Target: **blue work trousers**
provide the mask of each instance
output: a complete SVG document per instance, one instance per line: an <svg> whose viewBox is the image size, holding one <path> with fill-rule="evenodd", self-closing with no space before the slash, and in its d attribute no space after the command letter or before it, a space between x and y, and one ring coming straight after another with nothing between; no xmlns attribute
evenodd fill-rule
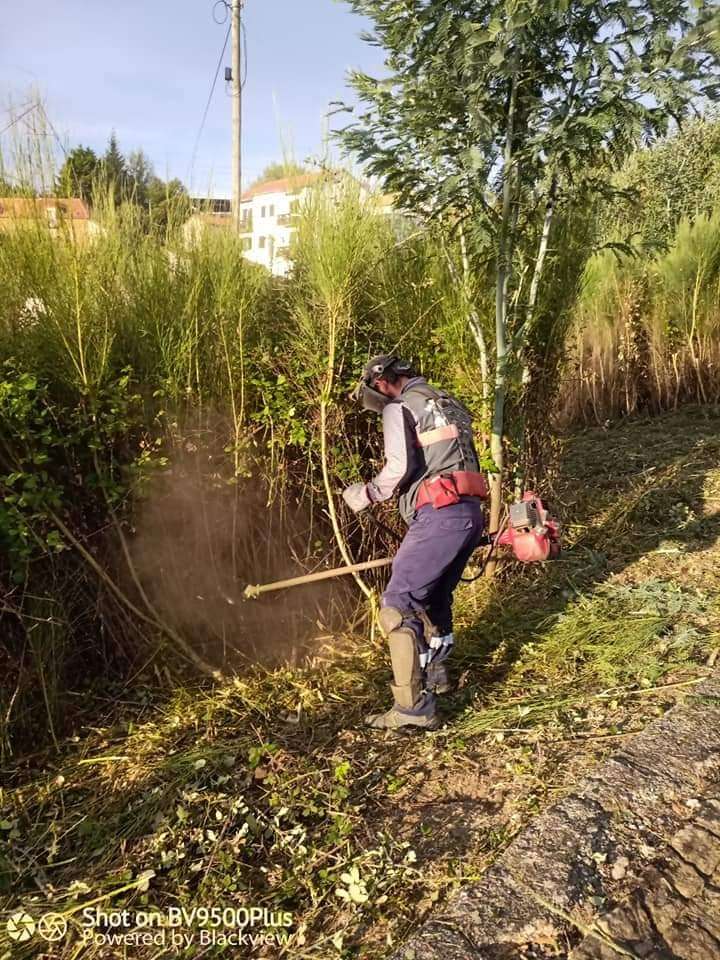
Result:
<svg viewBox="0 0 720 960"><path fill-rule="evenodd" d="M420 651L426 650L424 625L421 614L425 614L440 636L452 633L452 607L453 593L462 576L467 561L480 542L484 526L484 520L481 502L478 498L465 497L460 502L436 509L430 503L417 510L393 561L391 577L381 600L381 606L391 606L401 611L404 617L403 625L411 627L416 636Z"/></svg>

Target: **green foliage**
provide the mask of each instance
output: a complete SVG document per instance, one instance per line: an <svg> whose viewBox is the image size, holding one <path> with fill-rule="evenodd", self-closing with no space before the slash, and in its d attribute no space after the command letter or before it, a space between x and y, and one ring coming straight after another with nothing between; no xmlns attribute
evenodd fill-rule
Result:
<svg viewBox="0 0 720 960"><path fill-rule="evenodd" d="M505 404L509 389L523 396L525 412L543 405L529 387L536 375L550 375L559 362L561 337L549 338L548 323L536 315L546 287L546 252L559 205L613 195L617 192L609 172L642 138L667 132L669 117L682 117L700 100L717 96L717 56L713 37L714 9L701 4L691 10L680 0L664 4L578 0L550 4L536 0L521 5L505 0L489 0L469 6L464 0L393 3L382 0L348 0L354 11L370 19L372 30L365 38L386 52L382 78L354 72L349 79L361 103L347 109L356 116L340 134L341 141L398 197L400 205L423 217L445 221L451 231L466 223L472 272L484 276L490 262L495 292L495 324L484 327L485 340L495 344L495 403L491 448L500 472L503 468ZM494 510L499 512L499 487L493 489Z"/></svg>
<svg viewBox="0 0 720 960"><path fill-rule="evenodd" d="M614 181L617 189L629 191L627 197L620 196L601 212L599 229L601 242L630 238L634 244L646 248L663 247L672 242L681 219L694 220L697 216L713 211L720 202L720 122L714 114L708 117L688 121L666 138L633 153L618 172Z"/></svg>
<svg viewBox="0 0 720 960"><path fill-rule="evenodd" d="M190 199L185 185L177 178L166 182L156 176L151 162L142 149L132 151L126 158L121 151L116 135L112 133L104 156L100 159L90 148L78 146L68 153L55 180L54 191L60 197L80 197L92 207L95 218L106 221L122 215L136 223L144 232L151 232L164 241L186 221L191 211Z"/></svg>
<svg viewBox="0 0 720 960"><path fill-rule="evenodd" d="M148 194L151 184L155 178L152 163L142 150L136 150L129 154L126 163L127 175L132 194L133 200L141 206L146 207L148 203Z"/></svg>
<svg viewBox="0 0 720 960"><path fill-rule="evenodd" d="M372 21L371 41L385 50L388 75L379 80L356 72L350 78L363 107L341 138L399 196L403 207L438 215L449 206L470 215L493 235L498 229L492 200L505 150L512 90L516 91L512 153L516 176L525 185L548 183L548 166L566 185L583 182L605 188L598 159L622 149L624 140L644 132L666 130L669 116L683 114L699 93L714 96L715 85L709 26L710 11L701 7L692 12L678 0L656 10L651 4L620 3L612 7L585 0L559 4L488 2L474 5L470 16L464 2L409 3L400 17L395 5L379 0L349 0L352 8Z"/></svg>
<svg viewBox="0 0 720 960"><path fill-rule="evenodd" d="M191 212L191 204L187 190L179 179L175 179L165 182L153 175L149 180L144 192L145 203L147 207L149 228L163 240L186 221Z"/></svg>
<svg viewBox="0 0 720 960"><path fill-rule="evenodd" d="M262 172L250 185L248 189L251 189L267 181L302 175L309 172L307 167L290 160L270 163L264 168Z"/></svg>
<svg viewBox="0 0 720 960"><path fill-rule="evenodd" d="M113 197L115 205L119 205L126 196L130 187L126 161L120 150L114 130L110 137L106 151L100 162L100 173L99 182L101 191L109 191Z"/></svg>
<svg viewBox="0 0 720 960"><path fill-rule="evenodd" d="M0 383L0 422L6 446L13 454L2 459L6 472L0 476L0 487L3 497L0 507L0 546L9 563L11 580L23 582L26 565L38 551L57 550L63 547L57 531L47 520L47 508L62 509L63 488L50 474L48 465L64 437L56 432L56 426L51 416L46 389L38 388L37 378L28 373L20 373L7 361L3 369L3 379Z"/></svg>
<svg viewBox="0 0 720 960"><path fill-rule="evenodd" d="M118 506L146 471L158 462L137 452L137 460L131 460L133 445L130 439L144 435L143 410L139 395L130 392L131 379L128 371L106 384L92 396L81 394L75 407L54 401L47 383L39 383L35 375L18 369L17 362L5 361L0 382L0 427L4 440L0 461L0 542L12 582L23 583L27 577L29 564L67 549L53 517L72 512L71 504L83 502L86 514L103 513L103 504Z"/></svg>
<svg viewBox="0 0 720 960"><path fill-rule="evenodd" d="M69 152L66 157L56 179L55 190L59 197L79 197L87 202L91 202L99 170L100 161L91 148L80 145Z"/></svg>

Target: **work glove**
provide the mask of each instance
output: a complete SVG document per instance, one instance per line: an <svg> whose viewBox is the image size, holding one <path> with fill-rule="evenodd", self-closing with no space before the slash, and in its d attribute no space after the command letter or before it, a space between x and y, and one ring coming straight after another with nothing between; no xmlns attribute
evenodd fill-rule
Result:
<svg viewBox="0 0 720 960"><path fill-rule="evenodd" d="M371 501L367 493L366 483L357 483L348 487L342 491L342 496L346 503L354 513L359 513L370 505Z"/></svg>

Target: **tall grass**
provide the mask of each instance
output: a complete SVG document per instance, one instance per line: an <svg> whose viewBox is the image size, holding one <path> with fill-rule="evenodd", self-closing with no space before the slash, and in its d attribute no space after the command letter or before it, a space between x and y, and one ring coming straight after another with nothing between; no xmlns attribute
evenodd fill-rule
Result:
<svg viewBox="0 0 720 960"><path fill-rule="evenodd" d="M560 405L566 419L602 420L643 410L654 412L677 408L684 401L717 403L720 398L720 212L699 215L695 220L681 219L674 238L666 251L653 255L620 256L607 250L593 256L587 264L582 290L569 337L568 382Z"/></svg>
<svg viewBox="0 0 720 960"><path fill-rule="evenodd" d="M67 701L62 692L82 664L88 674L129 676L138 663L170 648L176 655L162 665L193 661L206 638L174 623L133 564L133 522L148 478L200 447L203 482L229 489L226 524L233 550L209 549L211 570L228 563L235 580L275 542L269 534L260 546L261 517L248 526L240 522L244 485L251 475L284 518L302 501L309 510L304 549L293 540L292 557L315 564L353 558L364 548L383 553L394 546L350 515L338 495L343 485L364 478L383 453L377 419L358 410L348 397L362 366L373 353L396 352L414 359L421 372L457 393L478 416L480 447L489 416L488 384L492 370L492 289L484 287L483 257L469 258L464 239L407 220L402 229L375 213L375 205L347 178L328 178L311 194L301 214L289 278L276 278L243 258L239 242L231 233L199 233L190 244L182 233L181 206L170 208L165 234L150 233L141 211L130 203L115 204L110 190L95 195L93 232L82 239L66 219L51 233L43 216L18 221L0 234L0 359L7 364L0 387L0 527L6 669L0 686L7 749L13 724L29 731L39 704L44 712L48 736L58 735ZM718 285L720 281L720 213L683 221L666 253L619 258L607 251L590 258L578 287L592 232L578 210L559 220L548 262L553 281L541 294L526 359L535 366L533 397L523 397L519 379L512 400L545 416L558 407L566 420L597 420L642 409L663 410L687 400L718 400ZM23 175L29 195L54 181L48 173ZM214 528L206 496L196 503L209 542ZM547 433L540 434L527 448L538 462ZM522 270L513 308L522 316ZM556 372L565 355L568 359L560 388ZM32 165L32 156L21 151L18 162Z"/></svg>
<svg viewBox="0 0 720 960"><path fill-rule="evenodd" d="M93 214L98 228L82 239L66 219L51 233L43 215L14 222L0 236L0 358L9 363L0 413L0 484L5 501L0 516L4 555L0 571L9 599L2 613L8 666L3 687L4 747L10 748L12 727L27 734L41 708L49 736L61 728L68 702L65 693L85 660L86 676L111 672L122 677L162 648L173 651L164 668L202 660L204 636L178 628L134 565L132 527L141 492L152 475L199 445L211 468L202 470L210 484L229 484L227 524L234 545L231 558L209 545L207 560L249 574L240 555L255 556L257 543L244 543L248 526L242 522L243 487L250 473L288 515L300 499L311 507L305 552L309 557L333 527L339 552L347 557L365 538L337 496L344 483L358 478L360 461L380 454L377 423L350 403L348 393L369 352L402 348L436 371L430 334L448 321L441 284L448 279L439 257L425 257L429 248L409 245L355 188L331 182L310 197L301 218L291 279L275 278L243 258L239 241L229 233L202 233L189 245L178 228L161 238L148 232L137 208L96 195ZM197 504L211 540L212 508L203 494ZM37 609L53 611L44 626Z"/></svg>

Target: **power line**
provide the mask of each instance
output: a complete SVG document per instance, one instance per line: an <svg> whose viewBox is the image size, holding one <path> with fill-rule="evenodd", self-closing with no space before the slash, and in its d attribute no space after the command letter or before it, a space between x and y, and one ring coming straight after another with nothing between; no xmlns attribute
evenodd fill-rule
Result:
<svg viewBox="0 0 720 960"><path fill-rule="evenodd" d="M44 105L41 101L38 105L42 111L45 120L64 155L67 157L67 150L56 130L48 115Z"/></svg>
<svg viewBox="0 0 720 960"><path fill-rule="evenodd" d="M231 25L228 27L211 86L194 146L188 176L189 183L191 180L198 148L208 114L213 94L215 89L227 46L231 33Z"/></svg>
<svg viewBox="0 0 720 960"><path fill-rule="evenodd" d="M17 123L34 110L38 108L41 105L38 103L34 103L23 112L15 117L11 122L0 131L0 135L2 135L13 127Z"/></svg>
<svg viewBox="0 0 720 960"><path fill-rule="evenodd" d="M243 41L243 77L240 84L241 90L245 88L247 80L248 68L247 45L247 35L245 23L241 21L241 30ZM226 88L225 92L227 97L233 96L230 83L226 83Z"/></svg>

